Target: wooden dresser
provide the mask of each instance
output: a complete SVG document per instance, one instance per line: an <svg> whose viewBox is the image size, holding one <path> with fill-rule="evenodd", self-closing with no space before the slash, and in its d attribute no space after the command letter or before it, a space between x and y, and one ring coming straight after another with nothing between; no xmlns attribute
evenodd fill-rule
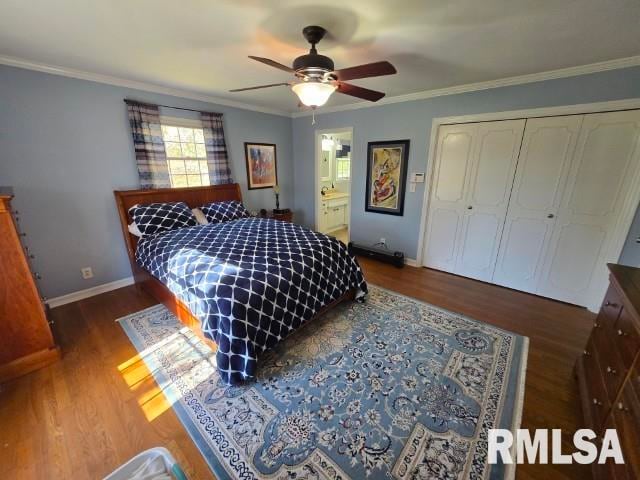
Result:
<svg viewBox="0 0 640 480"><path fill-rule="evenodd" d="M18 226L18 216L13 214L10 201L13 197L9 188L0 187L0 330L1 334L0 345L0 382L14 378L50 364L59 358L59 350L55 345L43 302L37 288L34 276L31 271L28 258L20 239L21 235Z"/></svg>
<svg viewBox="0 0 640 480"><path fill-rule="evenodd" d="M616 465L609 461L607 465L594 464L593 471L595 479L640 479L640 269L609 263L610 285L596 320L585 350L577 362L576 369L586 427L594 430L600 438L605 429L616 428L622 447L626 465Z"/></svg>

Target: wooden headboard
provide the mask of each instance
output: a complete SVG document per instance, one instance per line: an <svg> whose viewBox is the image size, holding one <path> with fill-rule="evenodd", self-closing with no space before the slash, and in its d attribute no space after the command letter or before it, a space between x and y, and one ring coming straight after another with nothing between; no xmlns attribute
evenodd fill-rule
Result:
<svg viewBox="0 0 640 480"><path fill-rule="evenodd" d="M212 186L180 188L146 189L140 190L114 191L118 212L130 262L134 276L139 268L135 261L135 252L138 239L128 231L128 226L132 221L128 212L129 208L137 204L146 204L156 202L184 202L191 208L201 207L204 203L231 200L242 200L241 191L238 183Z"/></svg>

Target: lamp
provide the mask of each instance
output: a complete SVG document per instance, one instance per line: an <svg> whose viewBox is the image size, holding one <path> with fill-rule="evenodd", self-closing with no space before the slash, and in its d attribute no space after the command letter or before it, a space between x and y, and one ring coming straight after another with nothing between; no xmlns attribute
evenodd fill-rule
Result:
<svg viewBox="0 0 640 480"><path fill-rule="evenodd" d="M273 187L274 195L275 193L276 206L276 210L280 211L279 210L279 199L280 189L278 185L274 185Z"/></svg>
<svg viewBox="0 0 640 480"><path fill-rule="evenodd" d="M294 92L303 104L310 107L318 107L324 105L337 87L330 83L325 83L314 81L308 81L295 84L291 87Z"/></svg>

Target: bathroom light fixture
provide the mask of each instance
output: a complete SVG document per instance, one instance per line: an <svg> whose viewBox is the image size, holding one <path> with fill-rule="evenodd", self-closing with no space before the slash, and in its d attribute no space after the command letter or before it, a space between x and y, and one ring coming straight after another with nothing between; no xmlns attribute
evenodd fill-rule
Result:
<svg viewBox="0 0 640 480"><path fill-rule="evenodd" d="M321 147L323 151L329 151L333 148L334 143L333 139L329 137L323 135L321 143Z"/></svg>

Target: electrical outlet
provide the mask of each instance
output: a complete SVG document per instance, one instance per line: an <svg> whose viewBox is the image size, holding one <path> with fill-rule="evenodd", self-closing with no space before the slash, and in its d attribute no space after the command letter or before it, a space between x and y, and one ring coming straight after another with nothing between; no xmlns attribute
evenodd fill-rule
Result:
<svg viewBox="0 0 640 480"><path fill-rule="evenodd" d="M81 272L83 279L90 279L94 277L93 272L91 267L85 267L81 269Z"/></svg>

